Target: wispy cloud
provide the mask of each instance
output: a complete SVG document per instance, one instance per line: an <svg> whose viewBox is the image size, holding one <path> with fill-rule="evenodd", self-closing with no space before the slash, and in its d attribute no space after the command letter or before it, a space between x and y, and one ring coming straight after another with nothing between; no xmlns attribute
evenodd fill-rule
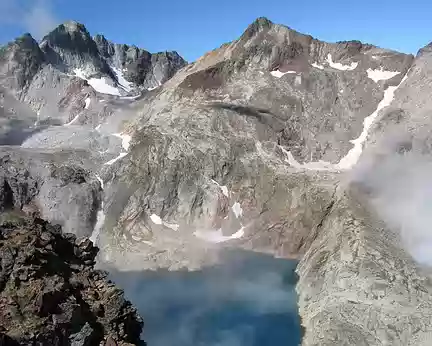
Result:
<svg viewBox="0 0 432 346"><path fill-rule="evenodd" d="M293 272L296 262L278 259L263 255L236 250L225 252L221 255L221 263L214 267L207 267L197 271L166 271L168 270L134 272L116 271L113 267L105 268L110 271L111 277L120 287L124 288L126 295L139 310L145 320L144 339L150 345L169 345L186 346L195 345L218 346L273 345L298 345L300 341L300 321L298 317L296 295L294 288L296 278Z"/></svg>
<svg viewBox="0 0 432 346"><path fill-rule="evenodd" d="M418 133L415 140L411 139L404 128L392 136L388 136L385 141L381 141L375 154L362 160L354 172L353 180L359 182L365 187L373 206L380 217L391 230L399 232L402 243L411 256L420 264L432 267L432 228L432 158L427 147L429 141Z"/></svg>
<svg viewBox="0 0 432 346"><path fill-rule="evenodd" d="M24 31L29 32L36 38L40 38L54 28L59 22L53 10L51 2L48 0L0 0L0 25L12 25L17 26Z"/></svg>
<svg viewBox="0 0 432 346"><path fill-rule="evenodd" d="M38 0L33 2L32 6L24 14L23 21L28 31L37 38L41 38L58 24L58 21L53 11L50 3L46 0Z"/></svg>

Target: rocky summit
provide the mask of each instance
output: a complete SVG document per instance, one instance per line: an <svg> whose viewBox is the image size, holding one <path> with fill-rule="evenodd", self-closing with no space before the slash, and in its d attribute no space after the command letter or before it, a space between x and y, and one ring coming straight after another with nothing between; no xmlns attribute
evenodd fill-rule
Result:
<svg viewBox="0 0 432 346"><path fill-rule="evenodd" d="M86 238L77 239L75 235L62 232L60 227L51 225L40 219L27 219L15 213L1 213L0 236L0 337L2 345L117 345L140 345L140 335L143 323L140 317L130 303L124 299L123 292L106 279L107 274L103 271L93 270L98 249Z"/></svg>
<svg viewBox="0 0 432 346"><path fill-rule="evenodd" d="M431 345L432 289L429 277L427 249L424 245L424 205L404 204L407 198L426 200L427 175L415 167L429 167L431 122L432 52L429 44L415 56L355 41L327 43L260 17L237 39L209 52L189 65L175 51L152 54L140 48L111 42L101 35L92 36L82 24L67 21L37 43L28 33L0 49L0 144L0 208L20 210L62 226L65 231L89 238L100 247L99 263L124 270L199 268L218 262L221 249L230 248L265 252L278 257L299 259L297 292L304 331L303 345Z"/></svg>

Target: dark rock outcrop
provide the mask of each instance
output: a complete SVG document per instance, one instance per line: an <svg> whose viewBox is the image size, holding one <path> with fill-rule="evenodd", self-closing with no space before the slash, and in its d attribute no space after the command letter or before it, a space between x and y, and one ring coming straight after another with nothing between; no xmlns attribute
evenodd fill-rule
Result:
<svg viewBox="0 0 432 346"><path fill-rule="evenodd" d="M100 57L97 46L90 35L85 26L74 21L69 21L59 26L43 38L40 47L47 57L47 61L61 69L72 72L74 68L79 68L88 70L94 74L106 74L110 75L112 73L107 65Z"/></svg>
<svg viewBox="0 0 432 346"><path fill-rule="evenodd" d="M107 273L93 269L98 250L87 238L77 239L73 234L62 234L60 227L51 225L40 219L26 219L10 213L0 215L0 281L0 345L55 345L62 346L71 345L75 346L108 345L145 345L140 339L143 323L135 308L123 297L123 292L107 279Z"/></svg>
<svg viewBox="0 0 432 346"><path fill-rule="evenodd" d="M100 54L111 66L124 72L126 79L131 82L144 88L151 88L159 86L165 82L173 76L175 72L187 64L185 60L175 51L169 52L161 52L153 54L143 49L133 46L113 43L109 41L102 35L96 35L94 38Z"/></svg>
<svg viewBox="0 0 432 346"><path fill-rule="evenodd" d="M0 79L4 80L4 85L9 89L19 98L23 95L26 89L45 61L45 57L38 44L31 35L27 33L5 46L0 48Z"/></svg>

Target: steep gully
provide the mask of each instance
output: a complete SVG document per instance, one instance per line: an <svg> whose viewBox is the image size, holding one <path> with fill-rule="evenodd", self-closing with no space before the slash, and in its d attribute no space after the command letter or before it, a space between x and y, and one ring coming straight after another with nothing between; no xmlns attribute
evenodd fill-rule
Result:
<svg viewBox="0 0 432 346"><path fill-rule="evenodd" d="M294 168L315 171L338 171L351 169L356 165L359 160L363 150L363 146L368 137L368 133L378 116L380 111L389 106L392 102L394 98L396 90L404 83L408 76L410 70L409 69L405 75L397 86L389 86L385 89L383 98L379 103L375 111L363 120L363 129L359 137L350 141L354 145L344 157L342 157L338 163L334 164L325 161L311 162L301 164L295 159L291 152L280 146L280 148L286 156L285 161ZM375 71L368 69L368 77L376 82L389 79L400 73L401 72L385 71L376 70ZM342 71L355 69L358 65L352 66L345 66L340 64L336 65L332 61L331 55L329 54L328 59L329 65L332 67ZM284 74L279 71L271 71L272 75L280 79ZM321 69L321 66L314 66ZM285 72L290 73L291 71Z"/></svg>
<svg viewBox="0 0 432 346"><path fill-rule="evenodd" d="M99 209L97 215L96 221L91 237L90 235L90 239L96 246L97 244L99 235L102 228L105 220L103 196L102 196ZM126 134L118 133L112 134L122 140L122 149L124 149L117 157L111 160L103 164L105 165L111 165L127 155L130 147L131 136ZM96 175L96 179L97 178L100 184L102 192L104 188L104 182L102 178L98 175Z"/></svg>

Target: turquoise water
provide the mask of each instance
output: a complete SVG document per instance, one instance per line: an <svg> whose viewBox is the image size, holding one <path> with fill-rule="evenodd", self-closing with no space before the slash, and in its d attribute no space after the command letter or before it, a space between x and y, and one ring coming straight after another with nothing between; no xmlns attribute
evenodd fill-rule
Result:
<svg viewBox="0 0 432 346"><path fill-rule="evenodd" d="M111 271L113 280L123 288L127 297L139 310L145 322L143 338L149 346L279 346L296 346L300 344L301 338L300 321L297 308L297 299L294 287L297 280L295 273L296 261L277 259L269 256L248 252L226 252L224 263L195 272L180 271L172 272L163 270L155 272L151 271L119 273Z"/></svg>

